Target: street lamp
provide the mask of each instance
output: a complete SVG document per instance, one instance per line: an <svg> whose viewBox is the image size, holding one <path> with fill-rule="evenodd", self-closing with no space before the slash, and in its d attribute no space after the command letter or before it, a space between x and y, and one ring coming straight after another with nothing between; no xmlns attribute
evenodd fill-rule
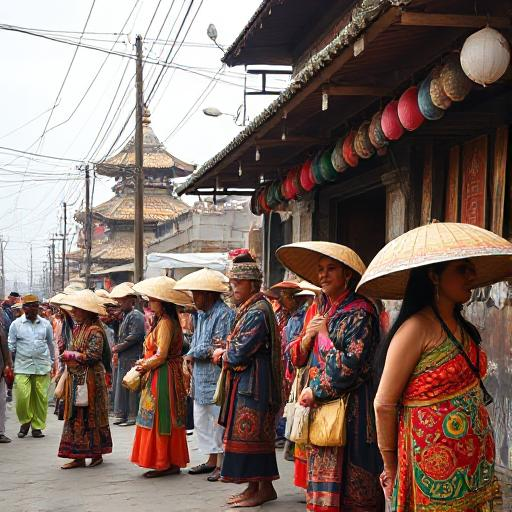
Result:
<svg viewBox="0 0 512 512"><path fill-rule="evenodd" d="M217 43L218 32L214 24L212 23L208 26L207 30L207 34L210 40L225 54L225 52L224 48Z"/></svg>
<svg viewBox="0 0 512 512"><path fill-rule="evenodd" d="M219 110L218 108L214 107L208 107L203 109L203 113L207 116L212 117L219 117L223 115L225 115L233 118L233 119L238 126L242 126L238 123L241 112L243 106L241 105L240 105L235 114L226 113Z"/></svg>

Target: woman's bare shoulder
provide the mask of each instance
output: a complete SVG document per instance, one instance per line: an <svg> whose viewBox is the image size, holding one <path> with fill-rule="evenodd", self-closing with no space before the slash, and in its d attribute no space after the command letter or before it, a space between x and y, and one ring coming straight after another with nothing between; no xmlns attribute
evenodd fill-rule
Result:
<svg viewBox="0 0 512 512"><path fill-rule="evenodd" d="M408 340L416 345L420 342L424 347L430 344L439 337L439 326L430 308L424 308L407 319L400 327L394 336L404 341Z"/></svg>

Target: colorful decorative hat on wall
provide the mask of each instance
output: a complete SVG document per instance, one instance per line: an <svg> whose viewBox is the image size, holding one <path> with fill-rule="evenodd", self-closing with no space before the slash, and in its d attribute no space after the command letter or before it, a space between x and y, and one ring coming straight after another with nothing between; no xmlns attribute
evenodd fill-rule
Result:
<svg viewBox="0 0 512 512"><path fill-rule="evenodd" d="M355 151L360 158L367 159L371 157L375 153L375 149L371 142L369 137L369 133L370 121L366 121L362 123L357 131L354 142L354 147Z"/></svg>
<svg viewBox="0 0 512 512"><path fill-rule="evenodd" d="M399 140L402 136L404 132L404 128L402 125L398 116L398 101L394 100L387 104L383 111L381 119L381 127L384 134L386 138L392 141Z"/></svg>
<svg viewBox="0 0 512 512"><path fill-rule="evenodd" d="M419 128L424 123L425 119L418 106L418 89L415 85L407 89L401 96L398 103L397 112L401 124L407 131L413 131Z"/></svg>

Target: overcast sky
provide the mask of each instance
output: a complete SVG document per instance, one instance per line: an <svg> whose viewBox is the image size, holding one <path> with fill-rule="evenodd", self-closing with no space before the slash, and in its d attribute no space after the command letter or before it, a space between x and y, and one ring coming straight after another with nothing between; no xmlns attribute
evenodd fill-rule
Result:
<svg viewBox="0 0 512 512"><path fill-rule="evenodd" d="M231 68L218 75L219 81L210 80L220 66L221 51L212 44L206 33L209 24L214 23L218 31L218 41L223 47L231 44L259 4L260 0L98 0L19 0L0 3L0 23L29 28L66 41L78 41L92 7L82 44L133 55L136 34L145 34L144 55L155 60L165 61L191 1L192 5L178 39L180 43L193 20L185 42L175 56L178 44L174 46L172 64L186 69L167 69L149 104L154 130L170 152L185 161L200 164L212 156L234 137L239 130L230 117L208 118L202 112L203 107L214 106L227 113L235 113L243 100L243 68ZM104 157L116 139L134 104L133 78L136 63L128 58L80 47L59 96L59 91L75 51L76 46L0 29L2 73L0 101L0 146L44 155L95 161ZM33 245L34 282L40 278L50 235L59 231L63 200L71 205L69 218L84 200L84 185L75 163L44 158L27 159L0 148L0 234L8 240L5 263L7 280L26 282L29 268L29 242ZM111 195L112 181L102 177L95 182L94 205L107 200ZM144 70L146 97L162 67L146 63ZM248 115L253 118L273 97L248 98ZM116 148L128 137L134 126L132 118ZM287 80L281 76L270 82L275 87L284 88ZM209 84L208 96L195 104ZM256 87L258 79L252 76L248 84ZM194 104L190 119L182 121ZM128 20L122 35L116 36ZM125 103L120 103L126 89ZM107 113L114 97L113 109ZM154 41L160 31L159 41Z"/></svg>

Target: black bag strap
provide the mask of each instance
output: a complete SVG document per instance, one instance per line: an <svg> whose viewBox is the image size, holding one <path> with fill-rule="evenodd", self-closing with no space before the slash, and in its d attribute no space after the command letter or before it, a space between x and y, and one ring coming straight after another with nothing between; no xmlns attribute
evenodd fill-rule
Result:
<svg viewBox="0 0 512 512"><path fill-rule="evenodd" d="M469 367L479 382L480 387L482 391L484 404L487 406L493 403L493 398L487 390L480 376L480 350L477 346L477 362L476 366L471 360L460 341L456 338L434 307L433 309L434 313L436 316L446 334L455 347L464 358ZM469 338L471 343L471 335ZM463 330L462 325L461 328Z"/></svg>

